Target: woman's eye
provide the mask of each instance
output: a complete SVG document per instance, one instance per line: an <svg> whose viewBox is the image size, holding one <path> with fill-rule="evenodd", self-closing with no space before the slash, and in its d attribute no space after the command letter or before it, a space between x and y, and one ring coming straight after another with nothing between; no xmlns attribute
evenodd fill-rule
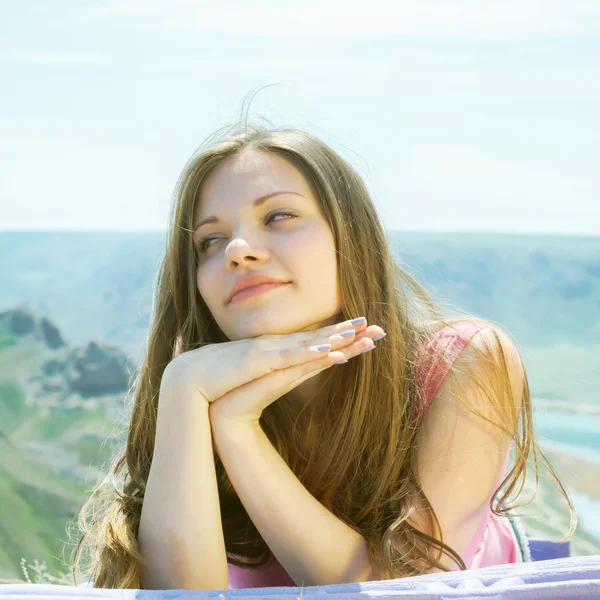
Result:
<svg viewBox="0 0 600 600"><path fill-rule="evenodd" d="M201 238L196 246L199 253L202 253L212 246L210 242L215 240L217 241L224 238L210 237L206 236L208 237ZM269 214L266 220L266 224L273 222L274 218L280 216L295 218L298 216L292 212L286 211L279 211ZM287 220L285 219L277 219L280 220Z"/></svg>
<svg viewBox="0 0 600 600"><path fill-rule="evenodd" d="M210 246L209 243L212 241L217 240L217 241L221 238L210 238L206 237L208 238L201 238L197 246L198 251L201 253L205 252Z"/></svg>
<svg viewBox="0 0 600 600"><path fill-rule="evenodd" d="M286 211L278 211L280 212L275 212L270 214L267 219L267 223L271 222L273 219L273 217L280 216L289 216L294 217L298 216L293 213Z"/></svg>

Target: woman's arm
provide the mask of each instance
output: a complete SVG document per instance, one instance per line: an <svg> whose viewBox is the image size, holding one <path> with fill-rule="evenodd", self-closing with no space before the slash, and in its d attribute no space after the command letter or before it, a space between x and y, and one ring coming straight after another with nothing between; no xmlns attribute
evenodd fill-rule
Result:
<svg viewBox="0 0 600 600"><path fill-rule="evenodd" d="M517 434L518 417L523 408L525 373L518 349L507 334L492 323L475 335L456 361L458 369L450 370L424 418L418 434L417 469L422 489L433 508L442 528L443 541L463 556L478 528L499 482L509 450L511 438L495 426L500 425ZM419 509L424 508L417 497L413 499L417 510L410 519L411 523L420 530L432 535L426 526L426 520L420 518ZM441 561L448 568L457 569L456 563L445 555ZM476 409L484 418L473 414L470 409ZM440 572L436 567L428 572ZM480 384L476 385L475 376Z"/></svg>
<svg viewBox="0 0 600 600"><path fill-rule="evenodd" d="M367 552L366 540L359 534L332 514L311 495L281 457L259 425L223 419L211 419L215 447L231 481L250 517L265 541L283 567L298 586L325 585L352 582L369 581L373 576Z"/></svg>
<svg viewBox="0 0 600 600"><path fill-rule="evenodd" d="M147 569L142 569L143 589L181 589L214 590L228 589L228 572L219 501L209 416L209 405L201 396L196 397L177 386L177 377L170 377L165 370L159 395L159 409L154 454L143 504L138 538L141 552L148 563Z"/></svg>
<svg viewBox="0 0 600 600"><path fill-rule="evenodd" d="M360 318L315 330L280 336L266 336L206 346L179 354L168 365L161 382L155 452L143 508L140 542L149 559L149 567L145 574L152 587L166 586L171 588L224 589L228 587L228 572L211 438L215 422L258 424L262 410L303 381L330 367L341 359L356 356L366 348L374 347L372 338L384 332L379 326L367 326L366 319ZM290 480L291 471L280 468L284 463L273 449L269 460L268 446L251 437L253 452L239 452L238 439L243 437L241 425L233 437L225 435L220 439L229 441L229 452L220 444L221 453L227 455L224 463L234 486L248 490L252 481L264 476L266 489L273 499L280 481ZM332 532L337 536L342 533L342 543L357 539L339 522ZM262 523L252 493L247 500L250 515L256 524ZM308 516L312 519L317 512L323 520L323 508L300 486L313 504ZM279 558L277 543L267 531L266 540ZM309 568L319 577L323 567L310 563ZM265 466L252 458L264 456ZM324 549L335 549L337 542L333 542ZM289 561L285 560L283 567L290 567ZM303 576L303 571L291 570Z"/></svg>

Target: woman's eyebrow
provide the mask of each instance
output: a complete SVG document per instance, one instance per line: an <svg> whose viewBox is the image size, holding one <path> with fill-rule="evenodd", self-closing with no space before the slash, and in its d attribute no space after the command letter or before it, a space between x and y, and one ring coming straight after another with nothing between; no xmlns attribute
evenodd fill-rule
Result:
<svg viewBox="0 0 600 600"><path fill-rule="evenodd" d="M254 201L254 207L258 207L271 197L282 194L290 194L297 195L303 197L303 195L297 192L289 191L277 191L266 195L259 198ZM211 216L197 223L194 227L194 232L203 225L209 223L214 223L219 221L219 217L215 216Z"/></svg>

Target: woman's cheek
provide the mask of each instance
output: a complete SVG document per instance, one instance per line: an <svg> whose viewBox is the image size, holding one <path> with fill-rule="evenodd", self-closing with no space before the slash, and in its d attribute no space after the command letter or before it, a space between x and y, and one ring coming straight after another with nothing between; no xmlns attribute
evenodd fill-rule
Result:
<svg viewBox="0 0 600 600"><path fill-rule="evenodd" d="M286 249L286 267L299 281L310 287L316 286L323 290L323 294L329 294L328 281L334 287L337 280L337 259L334 245L327 235L313 231L301 236L296 236Z"/></svg>
<svg viewBox="0 0 600 600"><path fill-rule="evenodd" d="M222 286L217 283L217 278L216 269L207 264L205 264L198 268L197 275L197 283L198 289L204 301L211 310L218 305L218 298L216 297L220 289L223 295L227 292L222 290Z"/></svg>
<svg viewBox="0 0 600 600"><path fill-rule="evenodd" d="M309 255L318 255L323 252L329 250L332 243L319 227L305 227L296 229L293 235L286 237L286 243L289 251L296 256L301 253L300 259Z"/></svg>

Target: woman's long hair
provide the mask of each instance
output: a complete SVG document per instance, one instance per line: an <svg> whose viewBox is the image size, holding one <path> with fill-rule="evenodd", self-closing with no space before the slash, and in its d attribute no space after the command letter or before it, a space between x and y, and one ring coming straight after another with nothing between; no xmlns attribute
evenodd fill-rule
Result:
<svg viewBox="0 0 600 600"><path fill-rule="evenodd" d="M314 497L367 539L370 559L379 580L419 575L434 567L447 570L439 561L444 554L465 570L461 556L443 542L439 521L421 488L414 466L423 397L416 375L422 350L442 327L471 317L467 314L445 318L425 289L394 260L366 185L351 165L321 140L302 129L284 129L248 124L247 119L204 143L183 169L175 191L164 258L158 270L151 321L143 359L132 388L126 448L113 459L108 476L96 485L78 518L80 538L72 557L73 577L91 580L95 587L142 589L141 565L144 561L136 541L155 441L159 388L166 365L179 353L212 343L227 342L200 295L196 283L197 256L192 237L194 207L207 176L227 158L246 150L273 153L287 161L303 174L332 229L336 246L343 310L339 321L362 315L388 333L379 349L341 367L326 370L320 418L305 421L327 431L327 435L313 436L297 427L298 412L284 396L264 410L260 423L272 444ZM526 374L521 398L512 398L510 377L503 360L490 360L488 353L485 374L467 361L460 365L486 396L499 417L494 422L512 441L516 461L489 503L494 514L503 515L524 504L511 504L524 488L528 457L533 455L538 483L538 455L543 457L571 509L571 526L566 536L572 536L576 521L572 502L534 438L530 392ZM215 460L225 544L230 564L253 569L268 565L274 556L246 512L216 453ZM425 508L428 525L424 532L414 527L410 513L416 497ZM299 440L317 440L307 448ZM88 550L89 560L84 564L84 550Z"/></svg>

